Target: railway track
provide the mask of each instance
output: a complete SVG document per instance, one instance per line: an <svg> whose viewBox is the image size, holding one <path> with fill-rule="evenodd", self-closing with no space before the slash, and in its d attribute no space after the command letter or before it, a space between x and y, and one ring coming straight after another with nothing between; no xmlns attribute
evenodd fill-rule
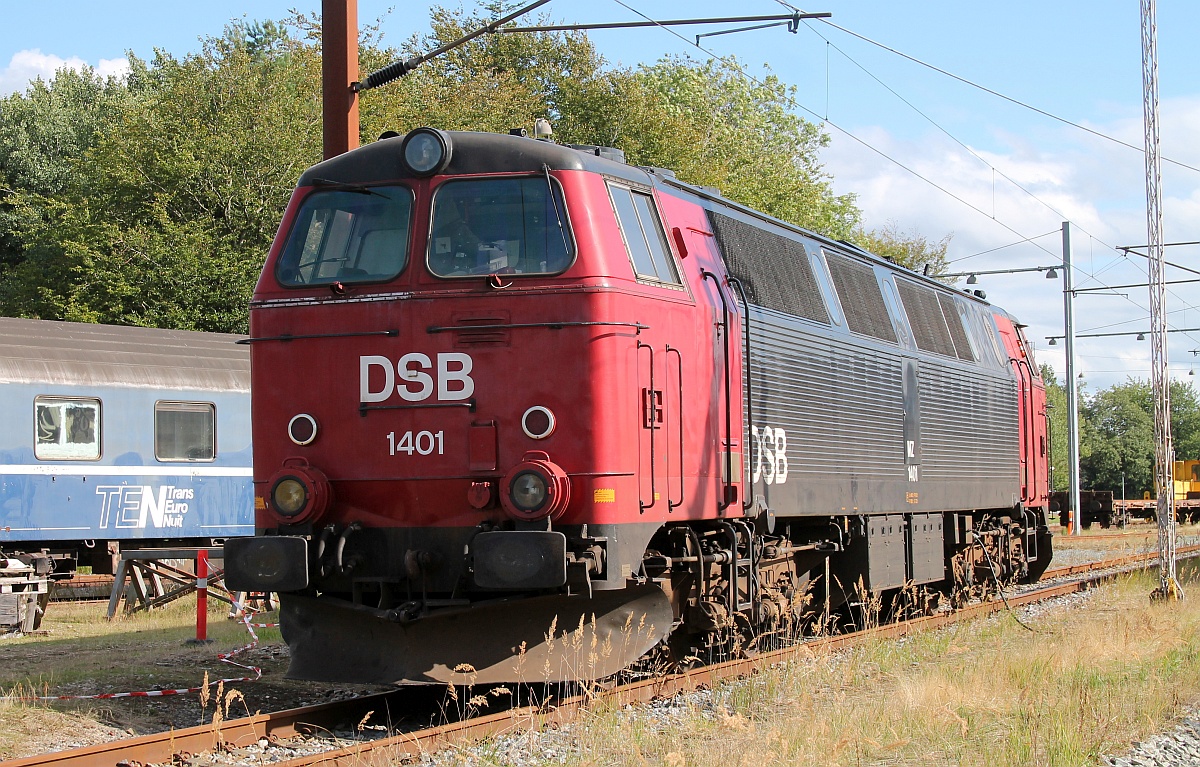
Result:
<svg viewBox="0 0 1200 767"><path fill-rule="evenodd" d="M900 638L1008 609L1003 601L990 601L969 605L954 612L916 618L853 633L823 637L780 650L626 684L605 691L558 700L552 705L527 706L425 728L410 720L407 732L273 763L282 767L330 766L398 763L401 759L514 731L564 724L574 719L585 708L602 699L618 705L645 702L744 677L793 658L799 652L840 650L875 638ZM392 731L414 711L435 711L445 703L445 687L403 687L385 693L232 720L60 752L8 761L4 767L84 767L180 763L180 755L194 755L218 750L233 751L249 746L276 743L292 738L330 732L369 720L373 724L386 722ZM1060 581L1007 596L1007 606L1016 607L1085 590L1130 570L1151 566L1158 559L1155 552L1051 569L1043 575L1043 581ZM1179 547L1180 558L1200 556L1200 545Z"/></svg>
<svg viewBox="0 0 1200 767"><path fill-rule="evenodd" d="M51 589L51 601L103 601L109 599L113 585L113 575L83 575L77 574L70 578L52 582Z"/></svg>

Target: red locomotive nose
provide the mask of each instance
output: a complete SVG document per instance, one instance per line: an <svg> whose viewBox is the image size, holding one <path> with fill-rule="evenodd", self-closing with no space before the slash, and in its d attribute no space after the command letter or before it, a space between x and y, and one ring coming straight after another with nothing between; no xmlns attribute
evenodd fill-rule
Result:
<svg viewBox="0 0 1200 767"><path fill-rule="evenodd" d="M548 518L558 518L566 509L570 499L570 483L565 471L561 467L549 460L548 454L541 451L530 451L525 454L522 461L507 473L501 481L500 499L505 512L513 519L519 521L535 521Z"/></svg>

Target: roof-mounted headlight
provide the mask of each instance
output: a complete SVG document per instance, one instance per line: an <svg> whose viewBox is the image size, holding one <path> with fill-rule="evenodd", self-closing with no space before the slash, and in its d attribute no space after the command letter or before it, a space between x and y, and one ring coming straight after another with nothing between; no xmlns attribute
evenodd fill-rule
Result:
<svg viewBox="0 0 1200 767"><path fill-rule="evenodd" d="M444 169L449 163L452 152L452 144L449 135L442 131L426 127L412 130L405 138L401 146L401 151L404 163L413 174L419 176L432 175Z"/></svg>

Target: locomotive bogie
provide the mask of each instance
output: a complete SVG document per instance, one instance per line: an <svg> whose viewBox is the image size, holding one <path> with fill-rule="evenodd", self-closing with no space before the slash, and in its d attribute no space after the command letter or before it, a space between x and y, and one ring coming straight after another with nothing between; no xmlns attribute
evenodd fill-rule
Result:
<svg viewBox="0 0 1200 767"><path fill-rule="evenodd" d="M328 160L303 174L251 305L259 540L230 544L230 583L259 591L277 573L294 675L337 681L453 681L459 661L489 681L516 681L515 657L536 658L553 680L618 669L669 634L672 653L733 647L835 622L835 613L870 596L912 592L907 603L930 606L935 594L1003 575L1036 577L1050 558L1045 523L1044 392L1020 330L1003 311L856 250L750 211L656 169L635 168L588 151L518 137L422 130ZM551 657L573 629L609 645L626 631L622 652L587 668ZM330 667L323 660L345 642L354 651ZM283 371L302 373L302 385L279 385Z"/></svg>

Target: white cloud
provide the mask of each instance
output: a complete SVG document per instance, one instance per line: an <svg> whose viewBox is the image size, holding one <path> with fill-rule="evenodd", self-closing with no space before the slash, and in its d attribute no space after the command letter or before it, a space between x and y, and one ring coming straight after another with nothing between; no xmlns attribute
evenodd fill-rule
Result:
<svg viewBox="0 0 1200 767"><path fill-rule="evenodd" d="M65 68L81 71L91 66L102 77L123 76L129 72L128 62L124 59L102 59L94 66L78 57L64 59L53 54L44 54L38 49L20 51L14 54L7 67L0 71L0 96L4 96L17 92L23 92L31 82L40 77L45 80L51 79L58 70Z"/></svg>
<svg viewBox="0 0 1200 767"><path fill-rule="evenodd" d="M972 148L982 161L936 130L914 140L901 140L884 127L872 126L854 130L855 136L913 172L831 129L832 142L821 157L839 193L856 192L866 227L874 229L894 220L902 231L914 230L934 240L952 232L949 258L964 260L951 264L951 271L1014 269L1055 264L1061 257L1061 221L1071 220L1076 287L1145 283L1146 261L1123 256L1112 247L1146 242L1144 161L1140 152L1065 127L1032 140L995 131L989 149ZM1041 275L1025 273L980 277L976 288L1030 326L1027 332L1061 376L1064 366L1062 343L1049 348L1044 337L1063 334L1062 282L1050 283ZM1078 365L1093 390L1123 381L1127 375L1149 378L1149 344L1130 337L1080 338L1077 348ZM1077 333L1148 330L1147 291L1145 287L1120 289L1125 296L1080 295L1075 304ZM1200 173L1163 163L1164 233L1169 241L1200 240ZM1160 122L1164 155L1200 168L1200 97L1163 101ZM1200 310L1182 311L1200 292L1181 285L1168 297L1169 327L1200 327ZM1140 147L1142 142L1140 113L1089 127ZM1178 364L1197 343L1200 333L1169 336L1169 357ZM1169 249L1167 259L1200 269L1198 250ZM1054 232L1031 243L1002 248L1024 238ZM1186 276L1168 268L1168 280ZM996 248L992 253L966 258Z"/></svg>

